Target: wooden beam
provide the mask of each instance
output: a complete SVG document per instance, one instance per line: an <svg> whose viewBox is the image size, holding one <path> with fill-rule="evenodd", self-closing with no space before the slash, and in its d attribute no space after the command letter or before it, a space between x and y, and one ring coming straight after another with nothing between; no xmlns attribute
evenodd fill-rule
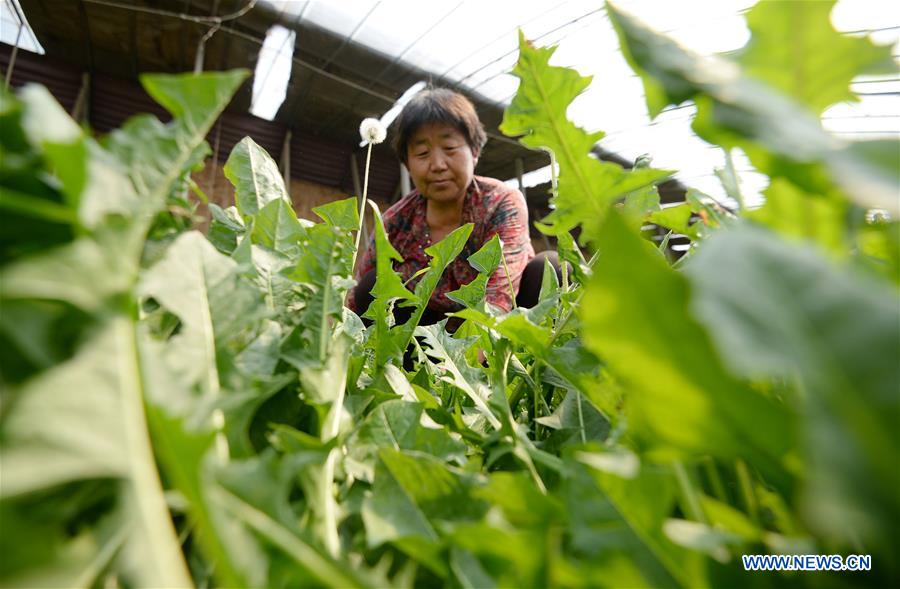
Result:
<svg viewBox="0 0 900 589"><path fill-rule="evenodd" d="M525 196L527 202L527 190L524 184L524 163L522 158L515 158L515 168L518 184L519 189L521 193Z"/></svg>

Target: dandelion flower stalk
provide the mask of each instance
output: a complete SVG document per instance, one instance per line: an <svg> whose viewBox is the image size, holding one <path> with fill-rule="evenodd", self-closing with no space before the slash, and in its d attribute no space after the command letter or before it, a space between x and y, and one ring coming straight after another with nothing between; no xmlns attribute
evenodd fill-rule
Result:
<svg viewBox="0 0 900 589"><path fill-rule="evenodd" d="M368 143L364 177L362 197L360 201L359 216L359 225L356 233L354 251L351 268L355 267L359 249L364 220L365 208L367 196L372 149L373 145L383 142L386 136L386 130L383 124L377 119L372 118L368 118L363 120L360 126L360 134L364 143Z"/></svg>
<svg viewBox="0 0 900 589"><path fill-rule="evenodd" d="M322 521L321 531L326 549L331 556L335 558L339 556L341 547L337 526L337 506L334 495L334 477L336 465L341 450L333 447L327 456L323 469L322 476L317 487L317 500ZM374 144L380 143L387 137L384 125L377 119L367 118L360 124L360 134L364 144L368 143L362 196L360 201L359 220L350 270L354 268L357 260L363 226L368 187L372 148ZM343 397L344 393L343 388L337 399L333 401L325 420L321 433L321 440L326 442L336 437L339 433L340 416L343 406Z"/></svg>

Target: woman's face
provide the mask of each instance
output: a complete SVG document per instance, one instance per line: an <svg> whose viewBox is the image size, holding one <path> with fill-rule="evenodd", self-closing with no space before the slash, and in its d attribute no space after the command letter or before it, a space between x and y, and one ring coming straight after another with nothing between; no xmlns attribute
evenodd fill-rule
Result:
<svg viewBox="0 0 900 589"><path fill-rule="evenodd" d="M464 198L468 187L472 180L478 154L473 152L462 133L450 125L438 123L425 124L413 133L407 146L407 166L414 184L425 199L438 203L449 203L458 201Z"/></svg>

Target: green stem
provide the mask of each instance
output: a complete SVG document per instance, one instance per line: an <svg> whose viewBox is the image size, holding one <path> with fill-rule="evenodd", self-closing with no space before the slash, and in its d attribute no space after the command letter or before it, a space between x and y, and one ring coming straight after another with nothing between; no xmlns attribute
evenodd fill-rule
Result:
<svg viewBox="0 0 900 589"><path fill-rule="evenodd" d="M531 458L528 454L526 449L522 448L526 458L524 461L529 472L534 481L536 486L541 494L546 496L548 492L546 487Z"/></svg>
<svg viewBox="0 0 900 589"><path fill-rule="evenodd" d="M758 504L753 487L751 475L746 463L741 459L736 461L735 466L738 478L743 501L750 516L754 523L759 524Z"/></svg>
<svg viewBox="0 0 900 589"><path fill-rule="evenodd" d="M582 290L571 306L565 312L564 316L554 327L551 337L546 346L549 349L561 334L573 316L574 310L578 305L583 297L584 291ZM525 380L521 379L509 399L510 407L514 409L520 400L524 390ZM535 366L541 361L536 357L533 363L526 369L526 373L531 377L533 374ZM592 269L594 265L599 258L599 252L595 252L592 256L588 263L588 268ZM583 290L584 285L580 286Z"/></svg>
<svg viewBox="0 0 900 589"><path fill-rule="evenodd" d="M582 395L576 391L566 394L575 394L576 398L578 414L579 427L580 435L582 443L587 443L585 428L585 424L582 405L583 401Z"/></svg>
<svg viewBox="0 0 900 589"><path fill-rule="evenodd" d="M703 460L703 467L712 488L713 495L720 501L724 503L728 503L728 497L722 480L714 460L710 457L708 457Z"/></svg>
<svg viewBox="0 0 900 589"><path fill-rule="evenodd" d="M534 432L535 440L539 440L541 432L541 424L535 420L540 417L539 404L541 397L539 393L540 388L537 387L533 395L533 406L532 410L531 421L534 425ZM532 366L536 366L538 362L536 358Z"/></svg>
<svg viewBox="0 0 900 589"><path fill-rule="evenodd" d="M122 394L123 424L129 456L134 458L130 463L131 473L130 480L137 510L138 525L145 531L147 539L145 556L159 575L158 582L159 586L178 587L192 587L193 583L181 552L177 534L173 525L157 470L144 407L144 382L138 350L137 335L134 324L130 325L124 320L117 320L117 337L124 353L117 356L123 360L120 375L137 375L132 379L123 378Z"/></svg>
<svg viewBox="0 0 900 589"><path fill-rule="evenodd" d="M684 500L684 504L685 512L689 519L702 523L707 523L707 519L702 509L698 494L683 463L679 461L674 461L672 465L676 479Z"/></svg>
<svg viewBox="0 0 900 589"><path fill-rule="evenodd" d="M501 257L503 265L507 278L512 305L513 309L517 308L516 299L516 295L511 276L505 255L501 248Z"/></svg>
<svg viewBox="0 0 900 589"><path fill-rule="evenodd" d="M235 517L255 531L317 579L323 586L344 587L365 587L352 572L340 564L322 555L314 548L262 511L221 487L215 487L214 499Z"/></svg>
<svg viewBox="0 0 900 589"><path fill-rule="evenodd" d="M340 553L340 540L337 528L337 506L333 494L335 466L340 450L334 447L329 453L325 461L319 498L322 522L322 531L325 548L332 557L338 557Z"/></svg>
<svg viewBox="0 0 900 589"><path fill-rule="evenodd" d="M572 309L579 303L583 295L583 291L574 302L573 307L566 310L565 314L561 321L555 326L547 345L549 349L559 336L572 317L573 313ZM510 407L514 408L521 398L525 384L525 380L521 379L513 393L510 397ZM533 374L536 366L540 362L539 358L535 357L534 362L526 369L526 373L533 378Z"/></svg>
<svg viewBox="0 0 900 589"><path fill-rule="evenodd" d="M331 448L324 465L319 498L319 512L322 519L322 531L325 548L331 556L337 558L340 554L340 540L337 527L337 506L334 496L334 477L336 463L340 454L340 448ZM346 386L342 386L336 399L333 401L322 427L321 438L323 442L327 442L338 436Z"/></svg>

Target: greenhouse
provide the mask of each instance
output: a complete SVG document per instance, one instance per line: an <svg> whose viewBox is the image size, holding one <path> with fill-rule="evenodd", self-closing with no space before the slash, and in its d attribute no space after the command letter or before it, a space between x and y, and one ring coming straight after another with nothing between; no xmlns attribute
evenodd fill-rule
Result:
<svg viewBox="0 0 900 589"><path fill-rule="evenodd" d="M360 0L0 0L0 523L0 588L350 587L898 587L900 583L900 63L900 5L879 0L585 0L418 3Z"/></svg>

